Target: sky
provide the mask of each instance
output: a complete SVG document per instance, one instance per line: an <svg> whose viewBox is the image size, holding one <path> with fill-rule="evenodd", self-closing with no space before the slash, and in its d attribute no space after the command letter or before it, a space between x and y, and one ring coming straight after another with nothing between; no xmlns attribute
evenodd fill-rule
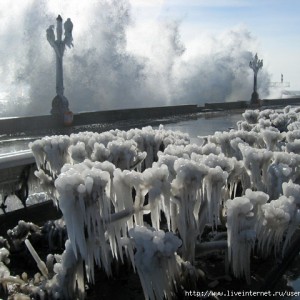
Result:
<svg viewBox="0 0 300 300"><path fill-rule="evenodd" d="M281 89L270 88L270 82L279 82L283 73L284 81L290 83L290 90L300 90L299 70L300 66L300 1L296 0L93 0L86 1L79 0L0 0L0 93L9 91L10 99L14 99L22 94L28 94L30 101L21 111L9 100L4 110L0 111L0 116L48 114L50 110L49 104L55 95L55 54L45 37L46 28L55 24L56 15L61 14L63 19L71 18L73 25L74 48L66 50L64 57L64 77L65 95L69 100L73 112L152 106L183 104L196 104L201 105L207 102L218 102L244 100L250 100L253 87L253 72L248 66L256 52L264 64L258 75L258 92L262 98L274 98L281 97Z"/></svg>

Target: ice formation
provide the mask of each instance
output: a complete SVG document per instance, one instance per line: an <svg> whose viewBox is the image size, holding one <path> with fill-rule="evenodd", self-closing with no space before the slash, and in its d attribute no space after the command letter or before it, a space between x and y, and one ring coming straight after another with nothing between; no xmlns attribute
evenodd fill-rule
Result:
<svg viewBox="0 0 300 300"><path fill-rule="evenodd" d="M94 264L101 266L110 275L112 258L123 262L125 256L138 271L146 298L153 299L173 298L180 268L175 258L176 252L184 258L182 264L194 264L196 244L201 245L205 226L216 232L226 223L227 233L228 256L233 274L237 277L244 277L250 283L250 255L252 250L266 255L283 254L295 230L299 224L300 160L300 111L291 107L282 110L248 110L243 114L244 120L237 123L237 130L218 132L203 139L201 144L191 144L188 135L167 130L160 126L158 130L150 127L125 131L117 130L101 133L86 132L64 136L46 137L31 144L38 168L36 174L45 189L63 212L69 239L66 245L66 251L52 273L52 287L56 294L63 293L60 285L69 285L67 295L74 295L71 287L75 280L82 291L82 265L84 264L89 282L94 280ZM61 267L66 263L79 276L70 278L72 283L64 283ZM146 219L150 227L145 227Z"/></svg>
<svg viewBox="0 0 300 300"><path fill-rule="evenodd" d="M266 183L267 169L271 161L272 157L272 152L262 149L256 149L252 147L240 144L240 149L242 153L243 157L244 165L250 177L251 181L251 187L258 190L262 191L266 191Z"/></svg>
<svg viewBox="0 0 300 300"><path fill-rule="evenodd" d="M151 168L147 169L142 173L143 185L143 194L148 194L148 199L151 217L151 221L152 225L156 230L160 229L160 211L164 211L167 222L169 230L170 228L170 209L171 185L168 179L169 175L168 169L166 165L159 166L155 165Z"/></svg>
<svg viewBox="0 0 300 300"><path fill-rule="evenodd" d="M136 251L134 258L135 264L139 275L146 299L164 299L165 297L168 299L172 299L173 295L173 290L176 285L177 278L179 275L179 267L177 263L175 254L177 250L181 245L180 239L170 232L165 232L159 229L158 231L141 226L136 226L129 231L130 238L133 238Z"/></svg>
<svg viewBox="0 0 300 300"><path fill-rule="evenodd" d="M53 299L77 299L81 300L85 298L84 281L84 276L83 263L81 259L76 258L71 244L70 240L66 240L65 250L62 255L55 255L56 264L52 256L48 256L48 266L52 269L53 277L47 282L46 289L52 300Z"/></svg>
<svg viewBox="0 0 300 300"><path fill-rule="evenodd" d="M208 174L208 169L204 164L200 165L193 161L181 158L180 158L174 162L174 168L177 174L171 185L172 187L172 193L174 196L174 200L177 206L177 212L171 215L172 222L177 225L183 244L183 255L184 259L194 261L194 251L196 239L198 235L199 217L199 213L201 205L201 201L203 196L203 182L204 176Z"/></svg>
<svg viewBox="0 0 300 300"><path fill-rule="evenodd" d="M12 275L9 269L10 259L9 260L10 251L6 247L2 247L0 250L0 291L1 287L5 290L10 292L11 294L15 295L14 298L24 300L28 300L32 299L26 294L39 297L39 299L44 299L45 293L41 287L37 286L33 286L27 287L27 274L23 273L21 277L19 275L15 276ZM6 240L6 244L9 245L7 242Z"/></svg>
<svg viewBox="0 0 300 300"><path fill-rule="evenodd" d="M4 247L3 247L1 248L0 249L0 284L1 282L2 286L5 286L4 281L10 276L10 272L7 266L8 265L10 261L9 258L9 254L10 254L8 249Z"/></svg>
<svg viewBox="0 0 300 300"><path fill-rule="evenodd" d="M249 124L256 124L258 120L258 118L260 114L259 115L259 110L246 110L242 115Z"/></svg>
<svg viewBox="0 0 300 300"><path fill-rule="evenodd" d="M25 243L29 251L36 262L39 269L44 277L47 278L48 276L48 270L45 263L41 260L39 256L35 250L32 246L31 242L27 239L25 239Z"/></svg>
<svg viewBox="0 0 300 300"><path fill-rule="evenodd" d="M283 254L286 246L293 232L289 232L290 230L294 231L299 224L299 214L297 211L296 206L292 197L280 196L279 198L263 205L262 208L262 215L259 220L258 229L257 227L258 246L261 252L264 256L268 256L272 250L276 256L281 248L281 254ZM283 241L284 234L287 234L284 244L282 243Z"/></svg>
<svg viewBox="0 0 300 300"><path fill-rule="evenodd" d="M222 192L226 184L226 181L228 177L228 173L222 170L220 166L216 166L215 168L210 168L204 182L207 200L207 206L208 222L216 228L219 223L219 218L221 205L223 200Z"/></svg>
<svg viewBox="0 0 300 300"><path fill-rule="evenodd" d="M250 199L244 196L245 197L237 197L232 200L228 200L226 203L227 209L227 222L228 244L228 258L231 263L232 268L233 272L236 277L246 277L247 282L250 283L250 255L251 251L254 247L255 243L256 233L254 229L255 221L253 210L253 205L250 200Z"/></svg>
<svg viewBox="0 0 300 300"><path fill-rule="evenodd" d="M63 213L72 247L76 258L83 258L85 261L87 273L90 282L94 280L94 260L98 266L103 265L109 275L110 273L110 255L106 246L105 229L105 222L109 217L111 209L106 187L110 185L110 174L106 171L95 168L89 168L89 164L84 162L70 166L65 166L55 182L55 186L59 195L58 200L60 209Z"/></svg>

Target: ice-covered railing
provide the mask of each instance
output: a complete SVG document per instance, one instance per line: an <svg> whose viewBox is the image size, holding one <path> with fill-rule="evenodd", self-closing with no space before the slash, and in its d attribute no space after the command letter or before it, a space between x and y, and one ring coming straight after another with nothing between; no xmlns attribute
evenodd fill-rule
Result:
<svg viewBox="0 0 300 300"><path fill-rule="evenodd" d="M204 228L208 226L214 232L222 228L227 231L228 256L233 273L237 277L244 277L250 283L250 252L283 255L293 234L299 225L300 156L297 152L300 142L299 109L287 108L283 110L247 111L243 114L245 120L238 122L238 129L227 132L217 132L198 144L190 144L187 135L166 130L162 127L156 130L148 127L126 131L115 130L104 133L82 133L74 135L48 137L31 144L39 169L37 175L48 190L57 200L65 219L69 236L68 251L72 251L75 258L84 261L88 279L92 282L94 263L101 266L110 274L111 259L123 260L126 256L138 271L146 297L153 298L171 297L175 291L177 277L172 277L170 272L181 268L173 261L176 254L191 263L195 262L197 249L201 249ZM157 260L157 255L163 260L168 271L163 275L148 267ZM163 237L162 230L173 242L169 245ZM148 245L153 253L143 257ZM152 229L144 227L146 220ZM176 236L181 240L182 245L177 241ZM173 251L167 253L165 247ZM227 228L222 227L226 222Z"/></svg>

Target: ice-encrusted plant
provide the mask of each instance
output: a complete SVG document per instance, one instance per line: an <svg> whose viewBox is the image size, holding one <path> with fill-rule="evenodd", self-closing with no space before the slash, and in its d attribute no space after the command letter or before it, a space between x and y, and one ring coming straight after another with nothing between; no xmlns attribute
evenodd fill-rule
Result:
<svg viewBox="0 0 300 300"><path fill-rule="evenodd" d="M207 243L202 241L205 226L216 233L225 219L227 235L227 253L234 276L244 278L250 283L251 252L283 254L295 230L299 225L299 190L300 178L298 146L300 140L299 127L300 115L297 109L290 108L284 110L246 111L243 115L245 120L238 123L238 129L217 133L201 140L200 144L190 144L188 136L179 132L148 127L126 131L114 130L103 133L86 132L67 136L46 137L31 144L38 168L36 175L63 213L69 239L62 257L57 256L56 264L48 262L49 273L47 293L64 299L77 294L84 298L83 273L87 274L87 281L94 282L94 263L111 275L111 260L123 262L126 258L138 272L146 298L153 299L174 298L180 283L180 275L183 265L193 264L196 260L198 248L204 251ZM223 243L219 243L216 249L223 249ZM79 274L74 277L69 274Z"/></svg>

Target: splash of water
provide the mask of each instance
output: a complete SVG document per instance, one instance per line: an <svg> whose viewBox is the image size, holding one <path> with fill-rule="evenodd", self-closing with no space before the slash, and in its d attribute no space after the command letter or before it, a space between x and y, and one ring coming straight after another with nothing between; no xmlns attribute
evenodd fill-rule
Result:
<svg viewBox="0 0 300 300"><path fill-rule="evenodd" d="M46 1L28 0L20 4L13 0L7 15L2 15L0 21L0 33L3 37L0 42L0 51L3 58L0 63L1 92L9 90L11 99L2 112L2 116L49 114L52 99L55 95L55 57L45 38L45 31L48 26L55 23L55 18L59 12L63 18L71 17L74 24L73 36L75 48L64 56L65 93L70 102L72 112L181 104L202 104L206 102L216 102L242 100L248 100L251 96L253 75L249 69L249 63L256 49L256 40L247 29L238 27L215 36L199 36L193 43L185 44L180 35L180 22L172 20L155 21L151 29L145 30L135 23L129 0L100 0L87 3L77 2L73 4L62 2L59 11ZM260 75L260 96L266 96L268 92L267 83L269 79L268 73L263 70ZM28 100L23 97L24 107L20 112L20 106L15 106L14 101L20 95L28 94Z"/></svg>

